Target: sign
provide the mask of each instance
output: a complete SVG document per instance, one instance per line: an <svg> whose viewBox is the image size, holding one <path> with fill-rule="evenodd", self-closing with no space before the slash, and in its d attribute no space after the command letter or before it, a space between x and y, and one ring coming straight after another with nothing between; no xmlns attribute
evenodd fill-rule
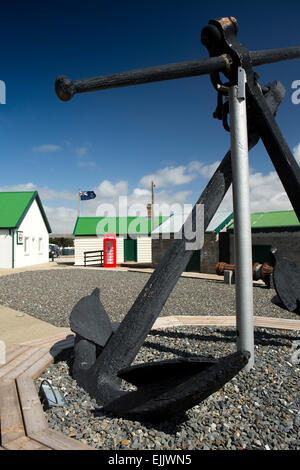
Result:
<svg viewBox="0 0 300 470"><path fill-rule="evenodd" d="M23 245L23 232L21 231L17 231L17 244L19 245Z"/></svg>

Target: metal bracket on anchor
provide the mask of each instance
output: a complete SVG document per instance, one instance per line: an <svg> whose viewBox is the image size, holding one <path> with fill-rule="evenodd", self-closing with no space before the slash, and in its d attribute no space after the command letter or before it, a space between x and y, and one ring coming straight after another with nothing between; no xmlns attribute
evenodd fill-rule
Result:
<svg viewBox="0 0 300 470"><path fill-rule="evenodd" d="M238 70L238 89L237 98L241 100L245 100L246 98L246 86L247 78L245 70L241 67L239 65Z"/></svg>

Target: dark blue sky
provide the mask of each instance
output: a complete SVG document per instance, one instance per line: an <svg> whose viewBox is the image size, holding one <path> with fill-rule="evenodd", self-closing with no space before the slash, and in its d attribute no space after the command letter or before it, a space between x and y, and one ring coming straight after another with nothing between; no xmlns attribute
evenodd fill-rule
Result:
<svg viewBox="0 0 300 470"><path fill-rule="evenodd" d="M1 153L2 158L0 188L38 188L53 225L56 221L55 208L60 208L60 229L64 217L72 225L76 208L76 192L79 187L85 190L98 188L97 203L105 199L105 188L108 188L107 197L116 195L121 188L115 185L120 181L128 183L128 193L134 201L147 196L147 175L160 173L161 188L157 184L157 194L162 190L161 196L183 202L194 202L208 180L204 170L197 177L177 179L168 176L168 169L178 176L190 175L189 165L195 161L206 167L221 159L229 147L229 134L224 131L220 122L211 117L216 105L216 94L207 77L198 77L77 95L68 103L61 102L55 95L54 82L57 75L66 75L75 79L164 64L207 57L207 52L200 42L201 30L212 17L235 15L239 23L239 39L250 50L267 49L300 45L299 21L300 5L298 1L231 2L169 1L65 1L28 2L14 1L1 5L1 68L0 79L6 83L6 104L0 106ZM285 85L287 94L276 118L292 151L300 142L299 121L300 105L294 105L291 100L293 80L300 80L300 60L295 60L257 68L262 84L277 79ZM268 178L273 168L261 142L250 155L250 165L254 172ZM82 210L90 214L92 207L88 201ZM103 181L108 181L111 185L101 186Z"/></svg>

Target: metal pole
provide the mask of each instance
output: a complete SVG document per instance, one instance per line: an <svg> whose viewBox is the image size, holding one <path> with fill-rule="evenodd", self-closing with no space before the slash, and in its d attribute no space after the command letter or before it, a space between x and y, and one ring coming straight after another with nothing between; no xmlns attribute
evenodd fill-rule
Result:
<svg viewBox="0 0 300 470"><path fill-rule="evenodd" d="M78 190L78 217L80 217L80 187Z"/></svg>
<svg viewBox="0 0 300 470"><path fill-rule="evenodd" d="M251 356L245 370L249 371L254 366L254 340L253 317L253 291L252 268L252 248L250 214L249 179L248 147L247 126L246 98L245 89L246 75L244 70L239 66L238 73L238 85L231 86L229 92L229 105L231 137L231 150L233 193L234 221L235 261L236 268L235 272L236 282L236 312L237 334L237 347L239 351L246 350L250 352Z"/></svg>
<svg viewBox="0 0 300 470"><path fill-rule="evenodd" d="M152 226L152 230L154 230L155 226L155 222L154 205L154 189L155 185L153 181L152 181L151 185L152 195L152 203L151 212Z"/></svg>

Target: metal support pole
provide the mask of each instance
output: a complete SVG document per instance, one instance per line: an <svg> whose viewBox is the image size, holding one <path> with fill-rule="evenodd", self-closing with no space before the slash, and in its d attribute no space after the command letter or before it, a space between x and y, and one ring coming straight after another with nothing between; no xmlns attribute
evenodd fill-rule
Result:
<svg viewBox="0 0 300 470"><path fill-rule="evenodd" d="M231 150L233 193L234 221L235 258L236 272L236 311L237 333L237 347L239 351L246 350L250 352L251 356L245 370L249 371L254 366L254 340L253 317L253 291L252 268L252 248L250 214L249 179L248 147L247 126L246 98L245 89L246 75L244 70L239 66L238 73L238 86L231 86L229 92L229 105L231 137Z"/></svg>
<svg viewBox="0 0 300 470"><path fill-rule="evenodd" d="M78 217L80 217L80 187L78 190Z"/></svg>
<svg viewBox="0 0 300 470"><path fill-rule="evenodd" d="M152 198L151 209L151 220L152 230L154 230L155 226L155 221L154 204L154 189L155 185L153 181L152 180L151 187Z"/></svg>

